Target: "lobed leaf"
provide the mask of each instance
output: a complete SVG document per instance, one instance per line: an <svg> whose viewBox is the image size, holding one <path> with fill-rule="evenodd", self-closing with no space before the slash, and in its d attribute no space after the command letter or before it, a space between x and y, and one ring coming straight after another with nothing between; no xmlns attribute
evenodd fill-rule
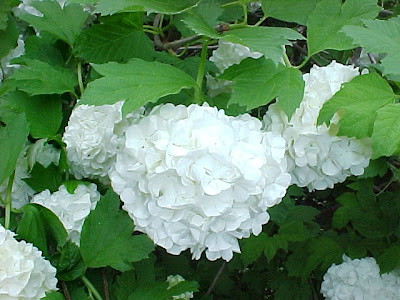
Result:
<svg viewBox="0 0 400 300"><path fill-rule="evenodd" d="M238 65L235 65L226 70L219 78L234 81L232 97L229 102L230 105L235 104L241 106L245 106L249 110L265 105L272 101L277 96L281 105L286 114L290 117L295 110L299 105L303 97L304 83L300 70L292 68L287 68L280 64L276 65L270 60L266 60L262 59L256 60L250 58L243 61Z"/></svg>
<svg viewBox="0 0 400 300"><path fill-rule="evenodd" d="M348 36L352 38L355 42L365 48L369 52L384 53L388 54L382 60L382 65L384 68L383 75L400 75L400 16L386 20L365 20L364 23L365 27L357 26L345 26L342 31Z"/></svg>
<svg viewBox="0 0 400 300"><path fill-rule="evenodd" d="M181 0L179 1L173 0L116 0L112 1L106 0L99 0L95 11L104 15L109 15L113 14L117 12L126 11L146 11L149 13L153 12L167 14L176 14L184 11L196 5L200 0Z"/></svg>
<svg viewBox="0 0 400 300"><path fill-rule="evenodd" d="M346 35L342 30L346 25L362 25L362 20L373 19L381 9L375 0L347 0L343 4L341 0L321 0L316 6L309 16L307 23L308 51L310 56L323 50L328 49L342 50L351 49L355 47L353 40Z"/></svg>
<svg viewBox="0 0 400 300"><path fill-rule="evenodd" d="M339 126L339 135L361 138L371 136L373 132L374 124L379 109L390 103L394 102L395 96L389 84L376 73L367 74L355 77L352 81L345 83L342 88L328 101L324 105L319 113L318 123L324 122L328 123L335 113L339 112L340 117Z"/></svg>
<svg viewBox="0 0 400 300"><path fill-rule="evenodd" d="M0 107L0 141L1 139L0 150L1 155L0 160L0 183L4 182L14 172L18 158L26 142L29 131L29 123L27 122L24 114L14 112Z"/></svg>
<svg viewBox="0 0 400 300"><path fill-rule="evenodd" d="M119 197L114 193L110 191L97 203L96 209L92 211L85 220L82 230L80 243L82 257L87 267L97 268L108 266L121 271L126 271L132 269L132 262L141 260L147 257L154 248L153 243L144 235L132 235L134 228L133 222L125 211L119 210L120 202Z"/></svg>
<svg viewBox="0 0 400 300"><path fill-rule="evenodd" d="M125 18L103 18L103 23L99 24L95 24L87 30L83 31L77 40L74 50L78 56L89 62L101 64L112 61L121 62L126 62L132 58L140 58L146 60L152 60L154 56L154 51L152 43L142 30L130 24L124 23Z"/></svg>
<svg viewBox="0 0 400 300"><path fill-rule="evenodd" d="M317 4L320 0L262 0L261 4L265 15L281 20L298 23L298 24L305 25L311 12L314 10Z"/></svg>
<svg viewBox="0 0 400 300"><path fill-rule="evenodd" d="M277 63L282 61L283 53L283 46L292 44L288 40L301 40L305 39L301 34L289 28L271 27L252 27L250 28L244 28L234 29L223 34L221 38L227 41L249 47L251 51L261 53L272 60Z"/></svg>
<svg viewBox="0 0 400 300"><path fill-rule="evenodd" d="M49 64L38 60L28 59L24 59L25 65L15 70L14 74L10 78L16 81L19 89L31 95L56 94L61 94L67 92L74 92L74 88L77 83L77 79L73 72L69 69L58 66L52 66Z"/></svg>
<svg viewBox="0 0 400 300"><path fill-rule="evenodd" d="M135 58L124 64L120 64L113 62L101 65L93 65L94 69L104 77L89 83L81 99L80 104L99 105L112 104L125 99L123 111L127 112L135 110L141 107L148 102L153 102L164 96L179 93L182 89L195 87L196 83L194 79L182 71L169 65L164 64L157 62L148 62Z"/></svg>
<svg viewBox="0 0 400 300"><path fill-rule="evenodd" d="M72 4L66 5L62 8L57 1L34 1L31 5L43 14L43 17L36 16L29 14L23 14L18 17L27 22L35 28L34 29L47 31L72 46L74 45L75 39L82 30L83 26L89 15L89 13L84 11L82 7L78 4Z"/></svg>

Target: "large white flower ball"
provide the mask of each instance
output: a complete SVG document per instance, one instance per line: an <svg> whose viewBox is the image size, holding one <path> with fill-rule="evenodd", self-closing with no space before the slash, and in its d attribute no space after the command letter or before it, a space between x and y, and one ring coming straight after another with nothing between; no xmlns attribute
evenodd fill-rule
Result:
<svg viewBox="0 0 400 300"><path fill-rule="evenodd" d="M288 168L292 178L292 183L302 187L306 187L310 190L322 190L328 188L333 188L334 184L342 182L351 175L361 175L369 164L372 153L371 140L368 138L358 139L335 135L331 129L324 124L318 126L317 122L320 111L325 102L329 100L334 94L340 90L342 84L359 75L358 69L351 66L345 66L333 61L330 65L323 67L314 66L308 74L304 74L305 86L304 97L298 108L289 120L278 103L271 104L264 118L264 128L268 131L280 133L286 139L287 147L286 155L288 162ZM332 122L337 123L337 115Z"/></svg>
<svg viewBox="0 0 400 300"><path fill-rule="evenodd" d="M18 241L14 239L15 234L0 225L0 299L9 300L36 300L44 297L46 292L57 290L56 269L50 263L42 257L42 252L31 244L24 241Z"/></svg>
<svg viewBox="0 0 400 300"><path fill-rule="evenodd" d="M260 234L262 225L268 222L269 216L266 210L281 201L290 182L290 175L286 172L285 149L285 142L280 135L272 133L264 133L260 130L262 125L259 120L248 115L233 117L226 116L223 110L205 105L201 106L193 104L189 106L167 104L155 107L149 115L127 128L125 145L117 156L115 168L110 174L112 186L124 203L123 207L135 221L136 229L145 233L157 244L165 248L169 253L177 254L189 248L194 258L199 259L205 249L207 259L214 260L221 257L229 262L235 252L240 252L238 239L249 236L251 232L256 235Z"/></svg>
<svg viewBox="0 0 400 300"><path fill-rule="evenodd" d="M46 190L34 196L31 202L42 205L50 210L58 217L65 228L71 241L78 245L80 244L80 236L83 224L85 219L96 206L100 198L100 194L97 190L97 186L92 183L88 185L82 184L78 185L72 194L68 192L67 188L62 184L57 192L51 194L49 190Z"/></svg>
<svg viewBox="0 0 400 300"><path fill-rule="evenodd" d="M122 117L122 108L123 102L119 102L112 105L93 106L91 105L80 105L76 106L71 115L63 136L63 140L66 145L67 156L71 169L72 174L78 179L86 178L99 179L104 182L108 182L108 173L110 169L114 164L117 150L123 141L121 137L124 127L128 121L139 116L139 112L131 114L125 118Z"/></svg>
<svg viewBox="0 0 400 300"><path fill-rule="evenodd" d="M352 260L344 254L342 263L338 265L333 264L324 275L321 287L321 292L326 300L374 300L378 299L393 300L400 299L400 275L395 271L389 273L380 275L380 270L374 258L370 257Z"/></svg>

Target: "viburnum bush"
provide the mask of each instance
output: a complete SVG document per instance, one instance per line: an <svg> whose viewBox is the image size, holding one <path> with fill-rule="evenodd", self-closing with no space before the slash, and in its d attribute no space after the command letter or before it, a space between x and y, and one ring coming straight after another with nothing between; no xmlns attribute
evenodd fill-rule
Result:
<svg viewBox="0 0 400 300"><path fill-rule="evenodd" d="M400 1L352 0L57 0L0 0L0 299L98 300L173 299L238 299L317 300L400 299L400 103Z"/></svg>

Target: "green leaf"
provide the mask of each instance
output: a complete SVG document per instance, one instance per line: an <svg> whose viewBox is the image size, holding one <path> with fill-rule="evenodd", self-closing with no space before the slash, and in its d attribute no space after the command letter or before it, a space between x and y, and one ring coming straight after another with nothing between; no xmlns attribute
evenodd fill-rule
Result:
<svg viewBox="0 0 400 300"><path fill-rule="evenodd" d="M199 4L183 14L182 15L182 21L191 29L197 34L216 38L220 37L214 28L220 22L218 19L221 15L223 13L223 9L218 1L214 0L201 0Z"/></svg>
<svg viewBox="0 0 400 300"><path fill-rule="evenodd" d="M342 89L337 92L331 99L326 102L320 112L318 123L329 122L336 111L340 114L339 128L339 135L343 135L351 137L363 138L372 135L375 120L379 109L388 104L394 102L395 96L390 86L385 80L375 73L372 73L364 75L358 76L351 81L343 85Z"/></svg>
<svg viewBox="0 0 400 300"><path fill-rule="evenodd" d="M77 83L77 79L73 72L69 69L58 66L52 66L42 61L29 59L24 59L25 65L15 70L14 74L10 78L14 79L17 81L19 89L26 92L31 95L52 94L61 94L65 92L74 92L74 88Z"/></svg>
<svg viewBox="0 0 400 300"><path fill-rule="evenodd" d="M123 23L124 19L118 18L114 17L102 18L102 24L95 24L87 30L83 31L81 35L77 38L76 46L74 50L78 56L89 62L102 64L110 61L125 62L132 58L140 58L146 60L152 60L154 57L154 51L152 43L143 31L129 24Z"/></svg>
<svg viewBox="0 0 400 300"><path fill-rule="evenodd" d="M7 55L10 51L11 50L17 46L17 40L20 32L17 27L16 24L15 19L11 17L9 17L7 22L5 28L1 29L0 32L0 58L1 58ZM1 8L0 11L1 13Z"/></svg>
<svg viewBox="0 0 400 300"><path fill-rule="evenodd" d="M64 281L71 281L77 279L85 274L86 268L81 256L80 252L79 247L72 242L68 240L61 249L61 254L58 260L56 265L57 269L57 279Z"/></svg>
<svg viewBox="0 0 400 300"><path fill-rule="evenodd" d="M136 287L135 281L136 281L135 273L132 269L132 271L125 272L117 276L115 281L111 288L111 292L113 296L112 300L113 299L118 300L124 300L128 299L129 295L133 293Z"/></svg>
<svg viewBox="0 0 400 300"><path fill-rule="evenodd" d="M241 253L240 257L243 262L244 265L247 266L252 263L256 261L261 255L263 252L265 246L268 242L269 238L266 234L262 232L257 236L252 235L248 238L241 240L240 245L241 243Z"/></svg>
<svg viewBox="0 0 400 300"><path fill-rule="evenodd" d="M1 155L0 162L0 183L1 183L11 176L14 171L19 156L27 140L27 137L29 133L29 125L25 118L24 114L15 113L0 107L0 151Z"/></svg>
<svg viewBox="0 0 400 300"><path fill-rule="evenodd" d="M178 1L174 0L165 0L161 1L157 0L116 0L112 1L106 0L100 0L96 8L96 12L98 12L104 15L108 15L123 11L146 11L149 13L153 12L167 14L176 14L184 11L196 5L200 0L182 0Z"/></svg>
<svg viewBox="0 0 400 300"><path fill-rule="evenodd" d="M274 258L276 254L279 249L282 249L286 251L288 250L288 241L278 235L274 235L271 239L270 237L266 243L265 242L264 254L268 260L269 261L270 261Z"/></svg>
<svg viewBox="0 0 400 300"><path fill-rule="evenodd" d="M387 20L369 20L363 21L366 27L356 26L346 26L343 28L343 32L354 40L358 44L365 48L367 52L384 53L388 54L382 59L381 63L384 68L383 74L400 75L400 17L398 17Z"/></svg>
<svg viewBox="0 0 400 300"><path fill-rule="evenodd" d="M92 211L86 219L83 226L81 236L81 251L82 257L87 267L95 268L109 266L121 271L126 271L132 268L132 262L141 260L147 257L150 252L154 249L153 243L144 235L132 235L134 229L133 222L125 211L119 210L120 202L119 198L114 192L108 192L105 196L101 198L97 204L96 209Z"/></svg>
<svg viewBox="0 0 400 300"><path fill-rule="evenodd" d="M203 16L200 15L195 13L188 13L184 19L182 20L189 28L193 30L196 34L214 38L218 38L219 36L215 29L207 23Z"/></svg>
<svg viewBox="0 0 400 300"><path fill-rule="evenodd" d="M373 147L374 152L373 159L381 156L385 156L400 155L400 117L400 104L389 104L377 110L377 115L372 133Z"/></svg>
<svg viewBox="0 0 400 300"><path fill-rule="evenodd" d="M262 0L261 2L263 11L265 15L281 20L298 23L298 24L305 25L307 21L310 14L320 0Z"/></svg>
<svg viewBox="0 0 400 300"><path fill-rule="evenodd" d="M9 4L6 0L0 0L0 30L5 30L7 26L8 20L8 15L11 10L11 8Z"/></svg>
<svg viewBox="0 0 400 300"><path fill-rule="evenodd" d="M289 28L269 27L253 27L249 28L240 28L225 32L221 38L227 41L249 47L252 52L259 52L265 55L266 57L271 59L275 62L280 62L283 56L283 51L282 46L291 44L288 40L304 40L305 38L297 32Z"/></svg>
<svg viewBox="0 0 400 300"><path fill-rule="evenodd" d="M225 71L219 78L230 80L234 80L232 97L228 104L236 104L247 107L247 111L269 103L277 96L281 105L286 114L290 117L297 107L303 98L304 82L300 71L293 68L287 68L280 64L277 66L270 60L266 60L262 59L256 60L250 58L243 61L238 65L234 65Z"/></svg>
<svg viewBox="0 0 400 300"><path fill-rule="evenodd" d="M348 209L344 207L339 207L334 213L332 220L332 228L337 229L341 229L345 227L348 223L350 221L350 217Z"/></svg>
<svg viewBox="0 0 400 300"><path fill-rule="evenodd" d="M179 93L182 89L194 87L196 83L193 78L178 69L168 65L157 62L148 62L138 59L131 59L127 64L120 64L113 62L102 65L93 65L95 70L105 77L95 80L88 85L79 104L101 105L108 104L112 104L125 99L123 111L128 112L138 109L148 102L153 102L164 96Z"/></svg>
<svg viewBox="0 0 400 300"><path fill-rule="evenodd" d="M70 45L73 46L75 39L82 30L85 22L89 15L89 13L84 11L82 7L78 4L73 4L65 5L62 9L58 1L35 1L30 4L45 16L40 17L29 14L23 14L18 17L32 25L35 29L49 32Z"/></svg>
<svg viewBox="0 0 400 300"><path fill-rule="evenodd" d="M301 242L305 241L314 236L314 234L309 231L304 225L303 222L299 221L294 221L290 222L285 222L280 228L278 232L278 234L280 238L288 241L297 242Z"/></svg>
<svg viewBox="0 0 400 300"><path fill-rule="evenodd" d="M49 165L49 167L45 168L40 164L36 163L31 172L29 178L23 180L33 189L38 192L48 189L52 192L57 191L59 187L62 183L62 176L59 171L57 167L53 164Z"/></svg>
<svg viewBox="0 0 400 300"><path fill-rule="evenodd" d="M47 257L48 253L45 225L41 217L40 212L38 205L32 204L27 204L22 208L23 212L22 218L18 225L17 231L16 232L19 238L31 243L35 246L42 251L44 256Z"/></svg>
<svg viewBox="0 0 400 300"><path fill-rule="evenodd" d="M30 134L35 138L47 138L56 135L61 124L62 120L62 102L58 97L50 96L38 96L30 97L25 93L16 91L8 93L5 97L5 104L10 106L13 108L25 113L26 118L30 125Z"/></svg>
<svg viewBox="0 0 400 300"><path fill-rule="evenodd" d="M53 291L49 293L46 293L46 296L43 298L41 299L48 300L65 300L64 296L63 295L63 294L56 292Z"/></svg>
<svg viewBox="0 0 400 300"><path fill-rule="evenodd" d="M48 240L52 242L57 247L64 244L66 239L67 239L68 235L63 225L56 215L51 211L45 207L35 204L27 204L30 205L35 205L38 210L39 210L42 221L44 222Z"/></svg>
<svg viewBox="0 0 400 300"><path fill-rule="evenodd" d="M56 65L62 67L65 65L63 57L61 51L54 45L55 41L52 35L43 32L40 37L36 36L28 36L25 42L25 53L23 56L13 59L12 62L18 64L24 64L24 59L39 60L43 62L47 63L52 66Z"/></svg>
<svg viewBox="0 0 400 300"><path fill-rule="evenodd" d="M381 273L385 273L390 272L399 267L400 267L400 247L399 245L395 245L388 248L384 250L384 251L377 259L377 263L379 264L380 270Z"/></svg>
<svg viewBox="0 0 400 300"><path fill-rule="evenodd" d="M381 177L385 175L387 173L388 169L387 159L383 157L380 158L371 160L368 166L364 171L364 175L363 173L359 178L368 178L377 176ZM373 153L376 154L376 152Z"/></svg>
<svg viewBox="0 0 400 300"><path fill-rule="evenodd" d="M309 16L307 23L308 50L310 56L323 50L327 49L344 50L354 48L355 46L352 39L345 35L341 30L347 25L362 25L362 20L369 19L373 19L381 9L375 0L347 0L342 4L342 0L321 0L316 6Z"/></svg>
<svg viewBox="0 0 400 300"><path fill-rule="evenodd" d="M319 265L324 272L334 263L338 264L342 262L342 258L344 251L337 242L330 238L324 237L312 240L309 246L309 251L310 255L308 256L305 269L309 272L313 270Z"/></svg>

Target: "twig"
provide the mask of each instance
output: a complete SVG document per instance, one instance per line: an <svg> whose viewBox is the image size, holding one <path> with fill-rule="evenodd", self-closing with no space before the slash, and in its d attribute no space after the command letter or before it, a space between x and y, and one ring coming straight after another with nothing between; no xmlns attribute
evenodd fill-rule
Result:
<svg viewBox="0 0 400 300"><path fill-rule="evenodd" d="M164 50L170 49L173 48L180 47L186 44L197 40L201 38L201 36L199 35L195 35L191 36L174 41L163 44L160 39L161 45L159 45L155 44L160 48Z"/></svg>
<svg viewBox="0 0 400 300"><path fill-rule="evenodd" d="M106 273L104 267L102 270L102 274L103 288L105 300L110 300L109 295L108 283Z"/></svg>
<svg viewBox="0 0 400 300"><path fill-rule="evenodd" d="M159 48L163 48L163 42L162 42L159 34L154 34L154 39L155 45ZM153 27L158 27L160 23L161 18L161 14L157 14L154 19L153 23Z"/></svg>
<svg viewBox="0 0 400 300"><path fill-rule="evenodd" d="M226 261L224 261L219 270L215 276L205 295L208 296L210 295L216 284L216 283L221 275L226 265Z"/></svg>
<svg viewBox="0 0 400 300"><path fill-rule="evenodd" d="M66 300L72 300L67 287L64 281L61 281L61 285L65 299Z"/></svg>
<svg viewBox="0 0 400 300"><path fill-rule="evenodd" d="M377 62L374 57L371 53L369 53L367 54L369 59L372 64L377 64Z"/></svg>

